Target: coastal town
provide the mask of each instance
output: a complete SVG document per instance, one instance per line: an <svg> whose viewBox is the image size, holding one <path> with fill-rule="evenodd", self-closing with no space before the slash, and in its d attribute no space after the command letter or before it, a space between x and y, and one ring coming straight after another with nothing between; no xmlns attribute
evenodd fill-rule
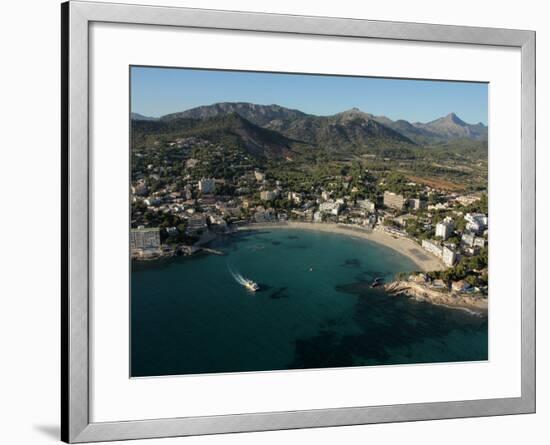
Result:
<svg viewBox="0 0 550 445"><path fill-rule="evenodd" d="M191 255L201 251L221 254L208 246L214 239L244 230L265 225L338 228L395 248L413 259L419 270L392 283L394 291L429 299L431 294L458 297L460 301L476 301L479 308L487 305L488 281L487 247L488 237L488 214L486 189L460 190L399 172L391 162L376 155L340 162L333 162L313 168L292 169L292 159L281 162L259 162L242 150L197 137L179 137L172 140L153 142L155 150L134 149L132 154L131 211L130 245L132 259L140 260L179 255Z"/></svg>
<svg viewBox="0 0 550 445"><path fill-rule="evenodd" d="M488 360L489 303L496 288L488 286L489 165L488 84L480 83L265 72L146 67L132 67L129 127L129 175L128 182L132 360L131 373L133 377L228 372L247 372Z"/></svg>

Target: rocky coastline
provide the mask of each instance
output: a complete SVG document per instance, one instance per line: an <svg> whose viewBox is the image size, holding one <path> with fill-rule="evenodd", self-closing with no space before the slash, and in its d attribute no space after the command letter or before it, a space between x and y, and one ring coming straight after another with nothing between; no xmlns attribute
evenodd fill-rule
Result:
<svg viewBox="0 0 550 445"><path fill-rule="evenodd" d="M488 311L488 298L478 293L469 293L449 291L448 289L437 289L432 287L427 283L419 283L411 281L394 281L383 286L385 290L389 295L404 295L415 300L429 302L433 304L450 307L463 309L483 315L487 315Z"/></svg>

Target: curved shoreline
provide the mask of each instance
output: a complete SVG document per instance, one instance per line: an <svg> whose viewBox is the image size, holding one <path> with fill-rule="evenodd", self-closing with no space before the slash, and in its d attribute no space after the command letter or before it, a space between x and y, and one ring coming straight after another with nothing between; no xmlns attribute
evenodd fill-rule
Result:
<svg viewBox="0 0 550 445"><path fill-rule="evenodd" d="M426 272L445 269L444 265L438 258L423 250L420 246L410 239L406 238L395 238L390 235L380 231L367 231L361 228L345 227L347 226L331 223L312 223L291 221L283 223L255 223L238 227L238 231L255 230L286 229L296 229L316 231L341 234L367 240L389 248L409 258L418 266L421 271Z"/></svg>

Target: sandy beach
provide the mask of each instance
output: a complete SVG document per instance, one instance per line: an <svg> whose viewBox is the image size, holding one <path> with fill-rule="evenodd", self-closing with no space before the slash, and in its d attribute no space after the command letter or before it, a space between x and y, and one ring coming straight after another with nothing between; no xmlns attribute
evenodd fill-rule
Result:
<svg viewBox="0 0 550 445"><path fill-rule="evenodd" d="M365 229L330 223L312 223L291 221L283 223L257 223L239 227L238 230L259 230L263 229L268 230L279 228L286 228L310 230L342 234L371 241L378 244L388 247L410 258L421 270L426 272L445 269L444 265L440 259L425 251L417 244L412 240L405 238L399 238L380 231L368 231Z"/></svg>

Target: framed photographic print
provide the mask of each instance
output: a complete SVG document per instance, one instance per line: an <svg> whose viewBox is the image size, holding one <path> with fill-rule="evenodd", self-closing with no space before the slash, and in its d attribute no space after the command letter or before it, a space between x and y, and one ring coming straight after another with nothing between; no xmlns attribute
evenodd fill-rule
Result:
<svg viewBox="0 0 550 445"><path fill-rule="evenodd" d="M62 5L63 147L62 439L69 443L527 413L535 411L535 34L526 31L70 1Z"/></svg>

